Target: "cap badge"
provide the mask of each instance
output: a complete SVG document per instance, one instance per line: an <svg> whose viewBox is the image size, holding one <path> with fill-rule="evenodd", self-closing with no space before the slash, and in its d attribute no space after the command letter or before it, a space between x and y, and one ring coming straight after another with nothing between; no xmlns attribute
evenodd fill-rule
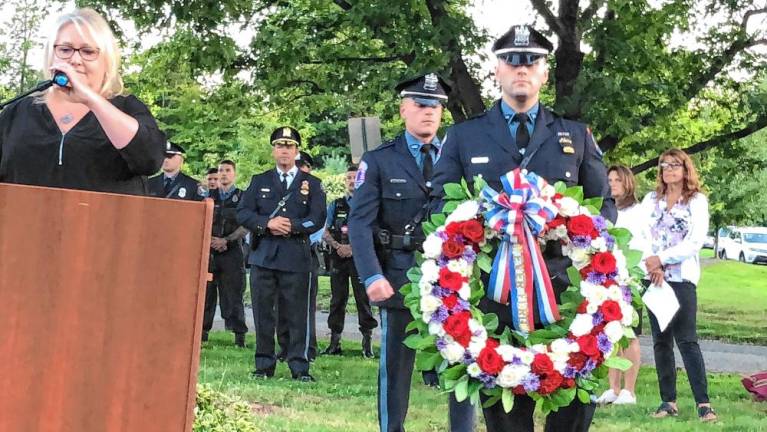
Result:
<svg viewBox="0 0 767 432"><path fill-rule="evenodd" d="M437 90L438 80L438 79L437 75L433 73L428 73L424 78L425 80L423 89L429 91L433 91Z"/></svg>
<svg viewBox="0 0 767 432"><path fill-rule="evenodd" d="M286 127L284 128L283 129L283 137L290 138L291 136L291 132L290 128Z"/></svg>
<svg viewBox="0 0 767 432"><path fill-rule="evenodd" d="M528 46L530 43L530 33L529 29L525 26L517 26L515 29L515 33L514 46Z"/></svg>

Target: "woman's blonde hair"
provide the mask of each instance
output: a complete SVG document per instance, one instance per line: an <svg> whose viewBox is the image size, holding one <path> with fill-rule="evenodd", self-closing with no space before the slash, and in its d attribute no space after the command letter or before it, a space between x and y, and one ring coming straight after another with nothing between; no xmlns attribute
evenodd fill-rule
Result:
<svg viewBox="0 0 767 432"><path fill-rule="evenodd" d="M116 39L107 22L98 12L89 8L83 8L61 15L57 20L54 28L50 34L45 46L45 59L44 72L48 80L52 77L50 68L54 60L54 45L61 29L68 24L72 24L81 37L85 38L89 36L96 43L99 50L99 58L95 61L106 61L106 72L100 89L99 94L108 99L123 93L124 87L120 72L121 54Z"/></svg>
<svg viewBox="0 0 767 432"><path fill-rule="evenodd" d="M671 157L676 159L682 163L684 172L683 182L682 201L686 203L697 193L702 193L702 189L700 183L696 168L690 156L682 150L676 148L672 148L662 153L659 159L659 165L656 182L656 200L662 199L665 195L668 186L663 182L663 174L660 165L665 157Z"/></svg>
<svg viewBox="0 0 767 432"><path fill-rule="evenodd" d="M615 172L618 178L621 182L624 190L624 193L620 196L615 198L618 209L624 209L630 207L636 203L637 203L636 193L636 184L634 176L631 170L627 167L623 165L612 165L608 170L608 176L610 172Z"/></svg>

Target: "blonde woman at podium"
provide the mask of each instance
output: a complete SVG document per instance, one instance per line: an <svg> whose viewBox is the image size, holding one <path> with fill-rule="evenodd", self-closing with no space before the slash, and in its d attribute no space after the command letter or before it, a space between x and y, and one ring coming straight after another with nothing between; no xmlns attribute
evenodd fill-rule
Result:
<svg viewBox="0 0 767 432"><path fill-rule="evenodd" d="M41 85L48 88L9 105L0 113L0 182L139 195L146 195L146 177L158 171L163 161L166 140L146 106L134 96L125 95L119 69L121 56L116 40L104 18L92 9L77 9L58 18L45 47L44 70L52 80Z"/></svg>

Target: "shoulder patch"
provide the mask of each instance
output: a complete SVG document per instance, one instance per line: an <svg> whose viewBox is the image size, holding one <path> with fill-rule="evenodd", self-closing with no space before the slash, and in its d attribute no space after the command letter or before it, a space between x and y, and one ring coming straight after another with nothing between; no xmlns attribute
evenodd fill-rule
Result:
<svg viewBox="0 0 767 432"><path fill-rule="evenodd" d="M361 161L358 166L358 167L355 179L355 189L357 189L364 183L368 166L366 162L365 161Z"/></svg>

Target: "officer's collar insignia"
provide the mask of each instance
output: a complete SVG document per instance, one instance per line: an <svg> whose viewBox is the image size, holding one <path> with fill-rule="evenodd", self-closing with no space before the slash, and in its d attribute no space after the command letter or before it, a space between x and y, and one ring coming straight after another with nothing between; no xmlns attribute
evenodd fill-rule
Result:
<svg viewBox="0 0 767 432"><path fill-rule="evenodd" d="M239 201L239 199L238 195L234 194L236 195L233 195L231 200L235 203Z"/></svg>
<svg viewBox="0 0 767 432"><path fill-rule="evenodd" d="M438 80L438 79L437 75L433 73L430 73L424 76L424 90L429 91L433 91L437 90Z"/></svg>
<svg viewBox="0 0 767 432"><path fill-rule="evenodd" d="M525 26L517 26L515 30L515 34L514 45L517 46L528 46L530 43L530 33L529 29Z"/></svg>
<svg viewBox="0 0 767 432"><path fill-rule="evenodd" d="M305 180L301 182L300 193L303 195L308 195L309 193L309 182L306 180Z"/></svg>

